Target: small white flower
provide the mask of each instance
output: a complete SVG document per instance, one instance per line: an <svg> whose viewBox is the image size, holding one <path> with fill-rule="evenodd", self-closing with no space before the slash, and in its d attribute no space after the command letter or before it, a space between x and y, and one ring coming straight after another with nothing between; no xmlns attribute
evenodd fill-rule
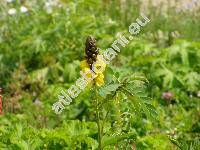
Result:
<svg viewBox="0 0 200 150"><path fill-rule="evenodd" d="M51 3L49 2L45 2L45 7L50 7L51 5Z"/></svg>
<svg viewBox="0 0 200 150"><path fill-rule="evenodd" d="M28 12L28 10L25 6L21 6L20 10L23 14L24 13Z"/></svg>
<svg viewBox="0 0 200 150"><path fill-rule="evenodd" d="M18 11L14 8L12 8L8 10L8 14L11 15L17 14L15 13Z"/></svg>
<svg viewBox="0 0 200 150"><path fill-rule="evenodd" d="M50 14L54 11L51 9L53 8L49 7L47 8L46 9L47 13Z"/></svg>
<svg viewBox="0 0 200 150"><path fill-rule="evenodd" d="M37 105L42 105L42 103L37 97L34 101L34 104Z"/></svg>
<svg viewBox="0 0 200 150"><path fill-rule="evenodd" d="M198 97L200 97L200 91L198 91L197 96Z"/></svg>
<svg viewBox="0 0 200 150"><path fill-rule="evenodd" d="M52 6L51 2L46 2L44 7L46 10L48 14L52 13Z"/></svg>
<svg viewBox="0 0 200 150"><path fill-rule="evenodd" d="M15 0L6 0L6 2L10 3L14 1Z"/></svg>

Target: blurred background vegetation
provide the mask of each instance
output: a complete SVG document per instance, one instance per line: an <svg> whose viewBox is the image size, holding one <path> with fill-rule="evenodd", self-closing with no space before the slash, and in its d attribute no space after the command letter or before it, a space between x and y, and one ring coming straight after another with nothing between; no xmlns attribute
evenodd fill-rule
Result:
<svg viewBox="0 0 200 150"><path fill-rule="evenodd" d="M0 86L3 90L3 113L0 117L0 149L95 149L97 143L96 139L97 129L94 119L94 112L89 95L89 89L84 90L65 110L59 117L51 109L52 104L57 101L57 95L61 89L67 88L79 78L80 62L84 57L84 45L86 37L91 34L97 38L99 48L105 51L119 35L127 35L129 25L137 19L142 11L151 21L141 31L128 46L124 48L111 65L121 72L138 73L145 75L149 82L148 93L152 103L156 108L158 115L157 121L151 121L144 117L139 117L130 111L131 116L124 116L125 123L129 124L128 129L136 134L135 144L137 149L155 149L159 150L176 149L198 149L200 145L200 31L200 0L169 1L155 0L40 0L0 0ZM106 149L124 149L128 141L121 141ZM121 109L127 106L120 105Z"/></svg>

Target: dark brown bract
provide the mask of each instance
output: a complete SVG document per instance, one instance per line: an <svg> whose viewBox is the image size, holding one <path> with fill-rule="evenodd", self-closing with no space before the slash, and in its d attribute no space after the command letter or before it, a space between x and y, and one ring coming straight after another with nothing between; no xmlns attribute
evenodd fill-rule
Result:
<svg viewBox="0 0 200 150"><path fill-rule="evenodd" d="M86 59L90 67L90 69L92 69L92 65L95 61L96 63L97 56L99 53L99 51L96 44L96 39L92 36L88 36L86 40L85 47Z"/></svg>

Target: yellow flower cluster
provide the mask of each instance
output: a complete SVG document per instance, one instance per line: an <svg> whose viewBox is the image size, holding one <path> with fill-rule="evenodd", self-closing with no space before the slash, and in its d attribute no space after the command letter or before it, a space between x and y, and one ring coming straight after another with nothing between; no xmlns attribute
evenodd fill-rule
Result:
<svg viewBox="0 0 200 150"><path fill-rule="evenodd" d="M94 64L92 70L95 73L95 77L94 81L97 86L102 86L104 83L104 76L103 71L104 71L106 66L105 62L101 59L99 55L97 56L97 60ZM80 66L83 72L88 72L86 71L91 70L88 63L87 64L87 60L83 60L82 62L81 60ZM91 78L92 74L87 74L88 78Z"/></svg>

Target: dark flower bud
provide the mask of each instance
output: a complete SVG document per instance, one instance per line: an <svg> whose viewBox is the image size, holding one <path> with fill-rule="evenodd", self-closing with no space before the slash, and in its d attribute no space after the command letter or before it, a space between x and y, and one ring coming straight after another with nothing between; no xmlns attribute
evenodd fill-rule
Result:
<svg viewBox="0 0 200 150"><path fill-rule="evenodd" d="M85 47L86 58L88 63L90 67L90 69L92 69L92 65L95 61L96 62L97 55L99 54L99 51L96 45L96 39L94 37L90 36L88 36L86 40Z"/></svg>

